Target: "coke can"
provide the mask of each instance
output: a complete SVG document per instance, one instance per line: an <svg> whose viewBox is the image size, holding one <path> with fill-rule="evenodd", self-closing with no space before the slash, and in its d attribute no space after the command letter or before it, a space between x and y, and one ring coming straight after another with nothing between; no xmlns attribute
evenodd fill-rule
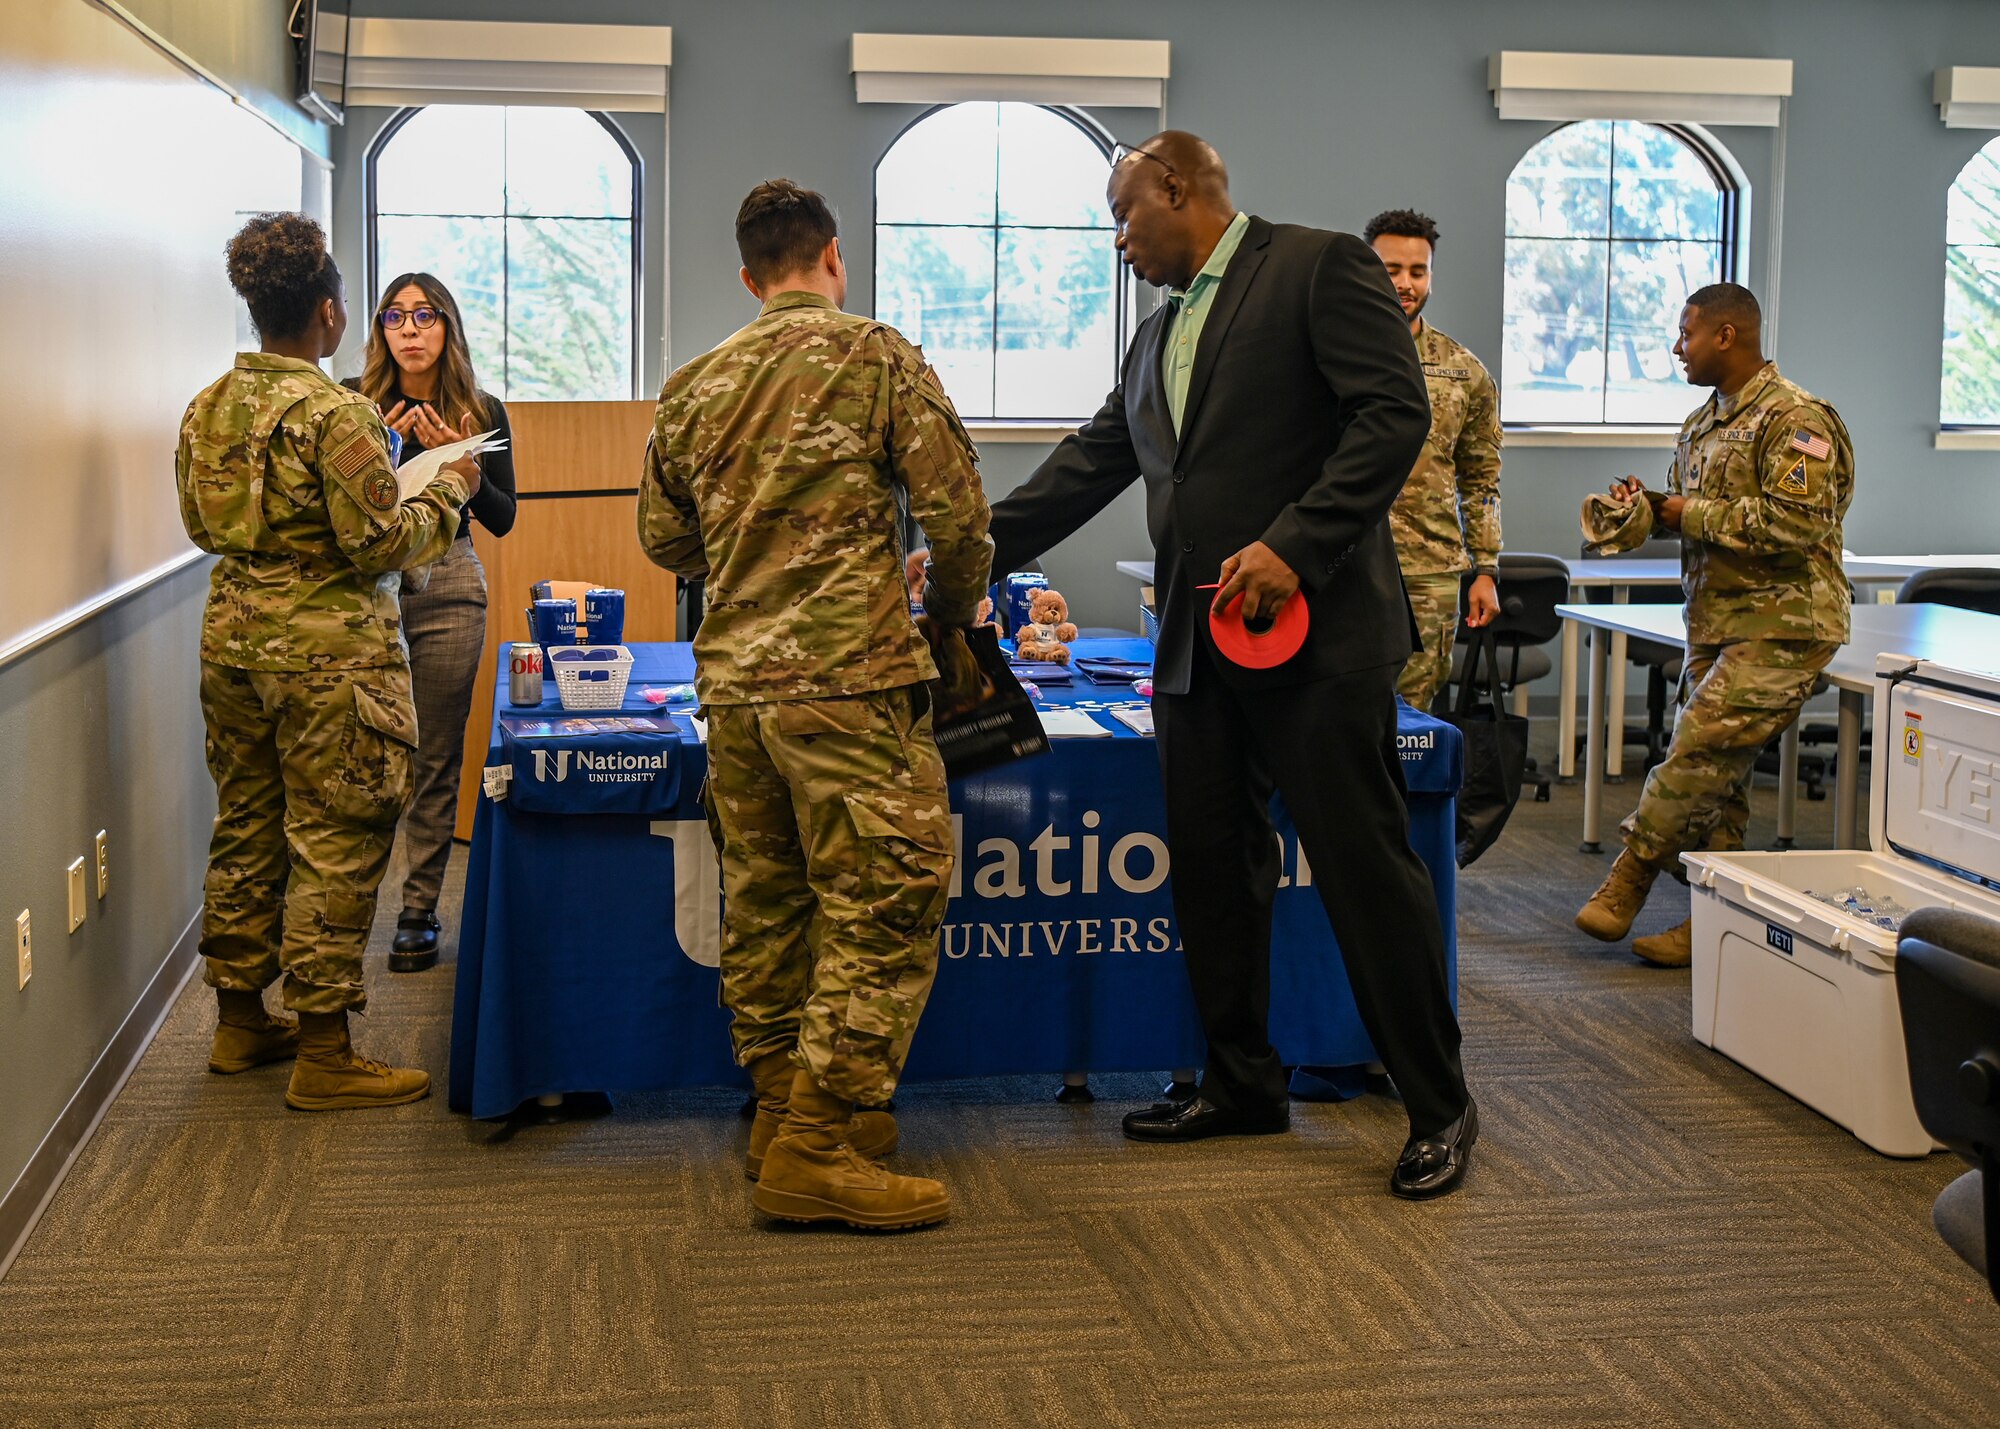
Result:
<svg viewBox="0 0 2000 1429"><path fill-rule="evenodd" d="M517 641L510 644L508 657L510 681L509 686L509 704L518 707L539 706L543 699L544 656L541 646L535 642Z"/></svg>

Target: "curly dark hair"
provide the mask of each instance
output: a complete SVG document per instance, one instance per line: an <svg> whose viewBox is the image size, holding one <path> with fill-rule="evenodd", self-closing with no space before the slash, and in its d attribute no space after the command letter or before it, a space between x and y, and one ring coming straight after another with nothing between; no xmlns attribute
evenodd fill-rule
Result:
<svg viewBox="0 0 2000 1429"><path fill-rule="evenodd" d="M266 341L292 339L304 334L321 299L339 297L342 291L340 273L327 247L325 233L318 223L298 212L273 212L254 215L231 239L226 250L228 275L233 288L244 299L260 337Z"/></svg>
<svg viewBox="0 0 2000 1429"><path fill-rule="evenodd" d="M760 286L800 272L812 266L829 243L839 235L836 216L822 195L781 177L758 184L745 198L737 215L735 233L743 265Z"/></svg>
<svg viewBox="0 0 2000 1429"><path fill-rule="evenodd" d="M1378 214L1369 221L1363 233L1364 241L1372 244L1375 238L1384 234L1417 238L1426 241L1434 250L1438 244L1439 234L1435 223L1429 216L1410 209L1391 209Z"/></svg>

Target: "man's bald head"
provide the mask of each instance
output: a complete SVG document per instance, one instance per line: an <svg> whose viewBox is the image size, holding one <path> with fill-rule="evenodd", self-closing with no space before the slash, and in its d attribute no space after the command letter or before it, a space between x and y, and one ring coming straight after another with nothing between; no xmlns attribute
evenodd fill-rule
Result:
<svg viewBox="0 0 2000 1429"><path fill-rule="evenodd" d="M1124 155L1113 168L1107 187L1107 200L1118 230L1117 246L1136 275L1146 282L1173 288L1185 287L1209 256L1236 213L1229 193L1227 169L1213 146L1186 131L1162 131Z"/></svg>
<svg viewBox="0 0 2000 1429"><path fill-rule="evenodd" d="M1127 155L1123 164L1158 168L1144 155L1149 155L1182 178L1195 198L1235 211L1229 197L1227 170L1218 152L1207 141L1189 132L1171 130L1158 133L1137 146L1140 155Z"/></svg>

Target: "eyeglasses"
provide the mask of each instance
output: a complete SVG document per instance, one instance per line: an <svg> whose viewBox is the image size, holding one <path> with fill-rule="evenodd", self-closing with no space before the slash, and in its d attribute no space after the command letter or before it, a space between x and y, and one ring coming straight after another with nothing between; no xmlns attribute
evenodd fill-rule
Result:
<svg viewBox="0 0 2000 1429"><path fill-rule="evenodd" d="M382 310L377 318L384 329L392 330L401 326L406 318L419 330L430 329L439 319L440 313L436 310L426 306L407 311L392 307Z"/></svg>
<svg viewBox="0 0 2000 1429"><path fill-rule="evenodd" d="M1178 172L1168 161L1156 154L1143 148L1129 144L1119 143L1113 149L1113 169L1120 167L1129 157L1138 156L1148 159L1160 165L1167 173L1178 177Z"/></svg>

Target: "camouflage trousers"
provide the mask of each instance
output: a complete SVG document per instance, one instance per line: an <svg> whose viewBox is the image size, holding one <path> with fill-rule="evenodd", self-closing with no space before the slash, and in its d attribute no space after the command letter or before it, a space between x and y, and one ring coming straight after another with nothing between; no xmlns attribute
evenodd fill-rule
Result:
<svg viewBox="0 0 2000 1429"><path fill-rule="evenodd" d="M1422 644L1407 660L1397 683L1397 693L1416 710L1427 710L1448 680L1460 604L1460 574L1454 573L1403 576Z"/></svg>
<svg viewBox="0 0 2000 1429"><path fill-rule="evenodd" d="M1620 825L1626 846L1636 856L1681 874L1677 856L1686 850L1742 848L1748 819L1748 780L1758 753L1793 722L1839 645L1835 642L1752 640L1718 645L1688 644L1680 686L1680 711L1667 757L1648 774L1638 808Z"/></svg>
<svg viewBox="0 0 2000 1429"><path fill-rule="evenodd" d="M206 876L200 949L209 986L260 991L284 974L283 1004L291 1010L324 1013L364 1007L363 958L396 825L411 796L417 727L407 667L297 672L249 670L203 662L200 686L206 729L206 757L219 799Z"/></svg>
<svg viewBox="0 0 2000 1429"><path fill-rule="evenodd" d="M723 1001L733 1014L732 1041L739 1064L776 1049L796 1049L797 1060L825 1089L850 1100L878 1105L893 1093L934 978L954 855L945 771L934 742L925 687L912 686L858 696L709 707L706 808L721 860L725 900L720 958Z"/></svg>

